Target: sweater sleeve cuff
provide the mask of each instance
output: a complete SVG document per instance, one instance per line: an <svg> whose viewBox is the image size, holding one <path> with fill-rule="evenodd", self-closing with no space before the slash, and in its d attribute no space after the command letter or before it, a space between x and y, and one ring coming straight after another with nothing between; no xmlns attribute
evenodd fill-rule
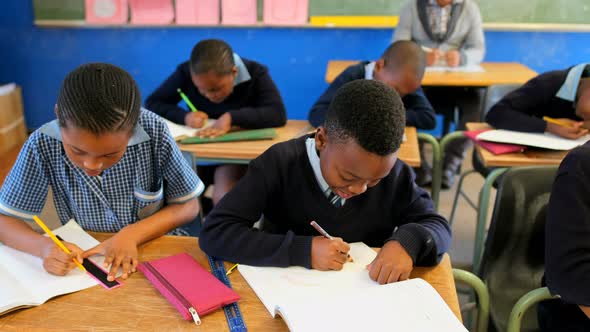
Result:
<svg viewBox="0 0 590 332"><path fill-rule="evenodd" d="M429 252L434 244L432 237L428 231L423 227L417 224L411 223L402 226L396 229L390 238L385 241L398 241L411 257L415 266L417 265L425 253Z"/></svg>
<svg viewBox="0 0 590 332"><path fill-rule="evenodd" d="M289 252L290 265L301 266L311 269L311 246L312 236L295 236L291 242L291 246Z"/></svg>

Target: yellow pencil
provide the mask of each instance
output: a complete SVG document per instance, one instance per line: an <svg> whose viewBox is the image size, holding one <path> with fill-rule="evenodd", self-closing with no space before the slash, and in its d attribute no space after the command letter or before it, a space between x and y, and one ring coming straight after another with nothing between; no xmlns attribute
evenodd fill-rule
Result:
<svg viewBox="0 0 590 332"><path fill-rule="evenodd" d="M570 124L553 118L546 116L544 116L543 119L544 120L547 122L549 122L558 125L566 127L571 127L571 125Z"/></svg>
<svg viewBox="0 0 590 332"><path fill-rule="evenodd" d="M237 263L233 265L226 273L226 275L230 275L233 271L238 265Z"/></svg>
<svg viewBox="0 0 590 332"><path fill-rule="evenodd" d="M33 218L38 225L45 231L58 247L59 247L66 253L71 255L70 251L55 235L41 220L38 216L34 215ZM73 259L74 262L82 272L86 272L86 270L83 265L74 258Z"/></svg>

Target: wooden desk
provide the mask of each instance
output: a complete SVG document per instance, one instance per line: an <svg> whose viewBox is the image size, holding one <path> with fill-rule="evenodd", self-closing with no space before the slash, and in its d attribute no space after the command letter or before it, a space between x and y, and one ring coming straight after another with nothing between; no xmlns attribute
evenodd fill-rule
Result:
<svg viewBox="0 0 590 332"><path fill-rule="evenodd" d="M418 141L416 127L405 127L405 133L406 139L401 145L398 154L398 159L402 160L411 167L419 167L421 163Z"/></svg>
<svg viewBox="0 0 590 332"><path fill-rule="evenodd" d="M426 72L422 81L422 86L450 86L473 87L485 87L497 84L523 84L538 74L536 72L524 65L517 63L494 63L493 62L480 64L486 71L479 73L453 72ZM358 61L342 60L330 60L328 64L325 78L326 82L330 83L343 71L350 65L358 63Z"/></svg>
<svg viewBox="0 0 590 332"><path fill-rule="evenodd" d="M194 144L179 144L180 151L188 152L200 161L210 161L228 163L247 163L251 160L256 158L274 144L295 138L305 134L312 129L311 125L305 120L289 120L284 127L276 128L277 133L277 137L271 140L248 141L220 143Z"/></svg>
<svg viewBox="0 0 590 332"><path fill-rule="evenodd" d="M14 312L0 317L0 330L5 332L28 331L86 331L90 330L103 331L128 331L139 330L162 331L228 331L227 324L223 311L219 310L202 318L202 325L197 328L192 321L184 321L176 311L151 285L139 271L126 281L122 287L109 291L97 286L75 293L55 298L40 306ZM251 331L288 331L285 324L281 318L273 319L237 270L229 276L232 286L242 297L239 303L247 328ZM198 247L198 239L190 237L176 237L164 236L141 247L139 253L141 261L155 259L187 251L204 266L210 269L206 257ZM411 277L420 277L431 283L458 317L460 317L459 306L449 257L446 255L438 266L430 268L416 268ZM99 241L108 238L109 234L93 234Z"/></svg>
<svg viewBox="0 0 590 332"><path fill-rule="evenodd" d="M559 165L569 151L558 151L532 148L528 148L523 152L495 155L477 145L474 146L486 167L504 167L527 166ZM491 128L487 123L467 123L466 126L468 130L478 130Z"/></svg>
<svg viewBox="0 0 590 332"><path fill-rule="evenodd" d="M180 151L190 153L192 157L199 161L247 164L250 160L254 159L264 152L272 145L298 137L313 131L313 127L306 121L302 120L289 120L285 127L277 128L278 137L272 140L249 141L221 143L199 144L179 144ZM399 158L405 162L411 167L418 167L421 163L418 145L417 132L415 127L406 127L406 141L402 143L399 154Z"/></svg>
<svg viewBox="0 0 590 332"><path fill-rule="evenodd" d="M5 153L0 156L1 161L0 164L0 188L3 183L6 177L16 161L19 153L23 145L17 145L12 148Z"/></svg>

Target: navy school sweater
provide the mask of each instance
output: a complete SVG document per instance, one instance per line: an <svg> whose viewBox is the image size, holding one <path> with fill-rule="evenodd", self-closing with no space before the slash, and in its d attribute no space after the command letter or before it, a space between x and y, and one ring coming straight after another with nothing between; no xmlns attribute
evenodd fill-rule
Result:
<svg viewBox="0 0 590 332"><path fill-rule="evenodd" d="M446 220L435 212L430 196L422 189L415 185L413 171L399 159L388 176L362 194L346 200L345 204L339 208L331 204L320 188L307 155L305 141L309 136L299 138L275 145L250 163L248 172L228 194L219 202L208 216L201 232L199 242L202 249L208 254L229 261L253 265L282 267L296 265L311 268L311 238L319 234L308 224L315 219L330 235L343 238L346 242L363 242L372 247L382 247L387 240L398 240L412 258L415 265L435 265L450 246L451 230ZM270 223L273 229L272 233L251 228L263 214L265 224Z"/></svg>
<svg viewBox="0 0 590 332"><path fill-rule="evenodd" d="M552 71L541 74L530 80L521 87L508 94L492 107L486 115L486 122L498 129L502 129L526 132L541 133L545 132L547 124L542 118L545 116L556 118L567 118L578 121L582 120L575 113L574 103L556 96L566 79L569 72L572 68L567 69Z"/></svg>
<svg viewBox="0 0 590 332"><path fill-rule="evenodd" d="M216 119L228 111L231 115L232 124L247 129L253 129L284 126L286 122L286 111L281 96L266 67L256 62L242 58L239 58L243 64L237 62L238 70L238 80L234 86L234 91L222 103L216 104L204 97L193 84L188 61L180 64L174 72L146 99L145 107L159 115L176 123L185 124L184 119L188 111L178 106L181 98L177 91L178 87L184 92L197 109L208 114L210 118Z"/></svg>
<svg viewBox="0 0 590 332"><path fill-rule="evenodd" d="M309 122L316 127L323 125L327 113L328 107L335 95L337 90L343 85L348 82L359 79L365 79L365 66L371 62L363 61L360 63L350 66L341 73L330 85L327 90L323 93L312 107L309 113L308 118ZM433 108L420 87L418 90L403 97L402 99L406 112L406 125L427 130L433 129L436 125L436 116Z"/></svg>

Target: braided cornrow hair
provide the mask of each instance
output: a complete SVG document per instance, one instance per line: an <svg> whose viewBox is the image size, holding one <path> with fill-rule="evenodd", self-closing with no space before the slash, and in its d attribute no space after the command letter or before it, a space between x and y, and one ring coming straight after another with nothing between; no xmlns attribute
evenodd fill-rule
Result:
<svg viewBox="0 0 590 332"><path fill-rule="evenodd" d="M82 65L67 75L62 84L58 97L56 111L60 127L66 127L70 125L87 130L92 133L99 134L124 130L133 130L139 118L141 103L140 92L133 78L124 70L113 65L102 63L91 63Z"/></svg>

